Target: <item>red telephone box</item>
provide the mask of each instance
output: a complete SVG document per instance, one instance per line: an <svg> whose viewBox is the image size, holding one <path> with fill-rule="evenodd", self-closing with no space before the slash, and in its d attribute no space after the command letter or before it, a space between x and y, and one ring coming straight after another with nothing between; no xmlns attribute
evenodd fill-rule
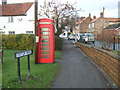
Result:
<svg viewBox="0 0 120 90"><path fill-rule="evenodd" d="M38 41L38 63L54 63L54 21L51 19L47 19L46 18L38 20L38 38L39 36Z"/></svg>

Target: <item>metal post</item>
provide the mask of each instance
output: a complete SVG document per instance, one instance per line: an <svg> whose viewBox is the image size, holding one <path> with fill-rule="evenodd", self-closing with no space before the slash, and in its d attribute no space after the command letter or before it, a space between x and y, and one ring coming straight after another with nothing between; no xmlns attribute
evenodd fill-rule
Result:
<svg viewBox="0 0 120 90"><path fill-rule="evenodd" d="M30 76L30 56L28 54L28 76Z"/></svg>
<svg viewBox="0 0 120 90"><path fill-rule="evenodd" d="M18 58L18 63L17 61L18 67L18 80L21 81L21 77L20 70L20 58Z"/></svg>
<svg viewBox="0 0 120 90"><path fill-rule="evenodd" d="M115 50L115 35L114 33L113 42L113 50Z"/></svg>
<svg viewBox="0 0 120 90"><path fill-rule="evenodd" d="M38 23L37 25L38 17L38 0L35 0L35 8L34 6L35 14L34 12L35 16L34 19L35 17L35 29L34 42L35 54L35 64L39 63L38 62L38 46L36 40L36 36L39 34L37 33L38 27Z"/></svg>

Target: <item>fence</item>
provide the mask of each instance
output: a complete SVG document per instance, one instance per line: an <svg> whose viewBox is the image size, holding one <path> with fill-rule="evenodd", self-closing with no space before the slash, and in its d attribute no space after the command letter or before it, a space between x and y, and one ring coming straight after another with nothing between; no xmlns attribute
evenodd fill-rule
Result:
<svg viewBox="0 0 120 90"><path fill-rule="evenodd" d="M106 49L119 50L120 50L120 38L119 31L117 30L105 30L103 31L102 32L102 33L97 35L97 39L101 44L102 48Z"/></svg>

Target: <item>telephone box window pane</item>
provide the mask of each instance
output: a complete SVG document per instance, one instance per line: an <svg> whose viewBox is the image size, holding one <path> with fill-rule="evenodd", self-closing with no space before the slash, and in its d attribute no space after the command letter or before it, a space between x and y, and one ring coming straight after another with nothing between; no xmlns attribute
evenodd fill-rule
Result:
<svg viewBox="0 0 120 90"><path fill-rule="evenodd" d="M51 24L51 22L40 22L40 24Z"/></svg>
<svg viewBox="0 0 120 90"><path fill-rule="evenodd" d="M42 35L49 35L49 32L41 32Z"/></svg>
<svg viewBox="0 0 120 90"><path fill-rule="evenodd" d="M41 42L49 43L48 42L50 41L48 40L41 40Z"/></svg>
<svg viewBox="0 0 120 90"><path fill-rule="evenodd" d="M49 50L49 48L47 47L41 47L41 50Z"/></svg>
<svg viewBox="0 0 120 90"><path fill-rule="evenodd" d="M46 39L50 38L48 37L50 36L41 36L41 38Z"/></svg>
<svg viewBox="0 0 120 90"><path fill-rule="evenodd" d="M41 51L41 54L49 54L49 51Z"/></svg>
<svg viewBox="0 0 120 90"><path fill-rule="evenodd" d="M49 28L41 28L41 31L49 31Z"/></svg>
<svg viewBox="0 0 120 90"><path fill-rule="evenodd" d="M43 44L40 46L49 46L49 44Z"/></svg>
<svg viewBox="0 0 120 90"><path fill-rule="evenodd" d="M41 58L49 58L49 55L41 55Z"/></svg>

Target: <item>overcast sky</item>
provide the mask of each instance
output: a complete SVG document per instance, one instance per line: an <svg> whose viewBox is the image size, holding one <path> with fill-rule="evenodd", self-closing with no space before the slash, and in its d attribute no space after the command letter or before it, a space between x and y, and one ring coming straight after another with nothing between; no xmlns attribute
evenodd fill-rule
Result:
<svg viewBox="0 0 120 90"><path fill-rule="evenodd" d="M75 8L76 6L78 11L81 7L82 11L79 11L79 15L82 16L88 16L89 14L90 12L92 17L93 15L94 17L94 15L98 17L100 16L100 12L102 12L104 6L105 8L105 15L103 16L108 17L116 17L117 19L118 15L118 3L120 0L68 0L68 2L70 2L72 4L75 2L77 2L77 4L75 4ZM21 3L26 2L34 2L34 0L7 0L7 3L20 3L23 2ZM67 0L57 0L59 1L63 2L61 3L67 2ZM43 0L38 0L40 4L41 2L42 4ZM1 5L1 1L0 3Z"/></svg>

